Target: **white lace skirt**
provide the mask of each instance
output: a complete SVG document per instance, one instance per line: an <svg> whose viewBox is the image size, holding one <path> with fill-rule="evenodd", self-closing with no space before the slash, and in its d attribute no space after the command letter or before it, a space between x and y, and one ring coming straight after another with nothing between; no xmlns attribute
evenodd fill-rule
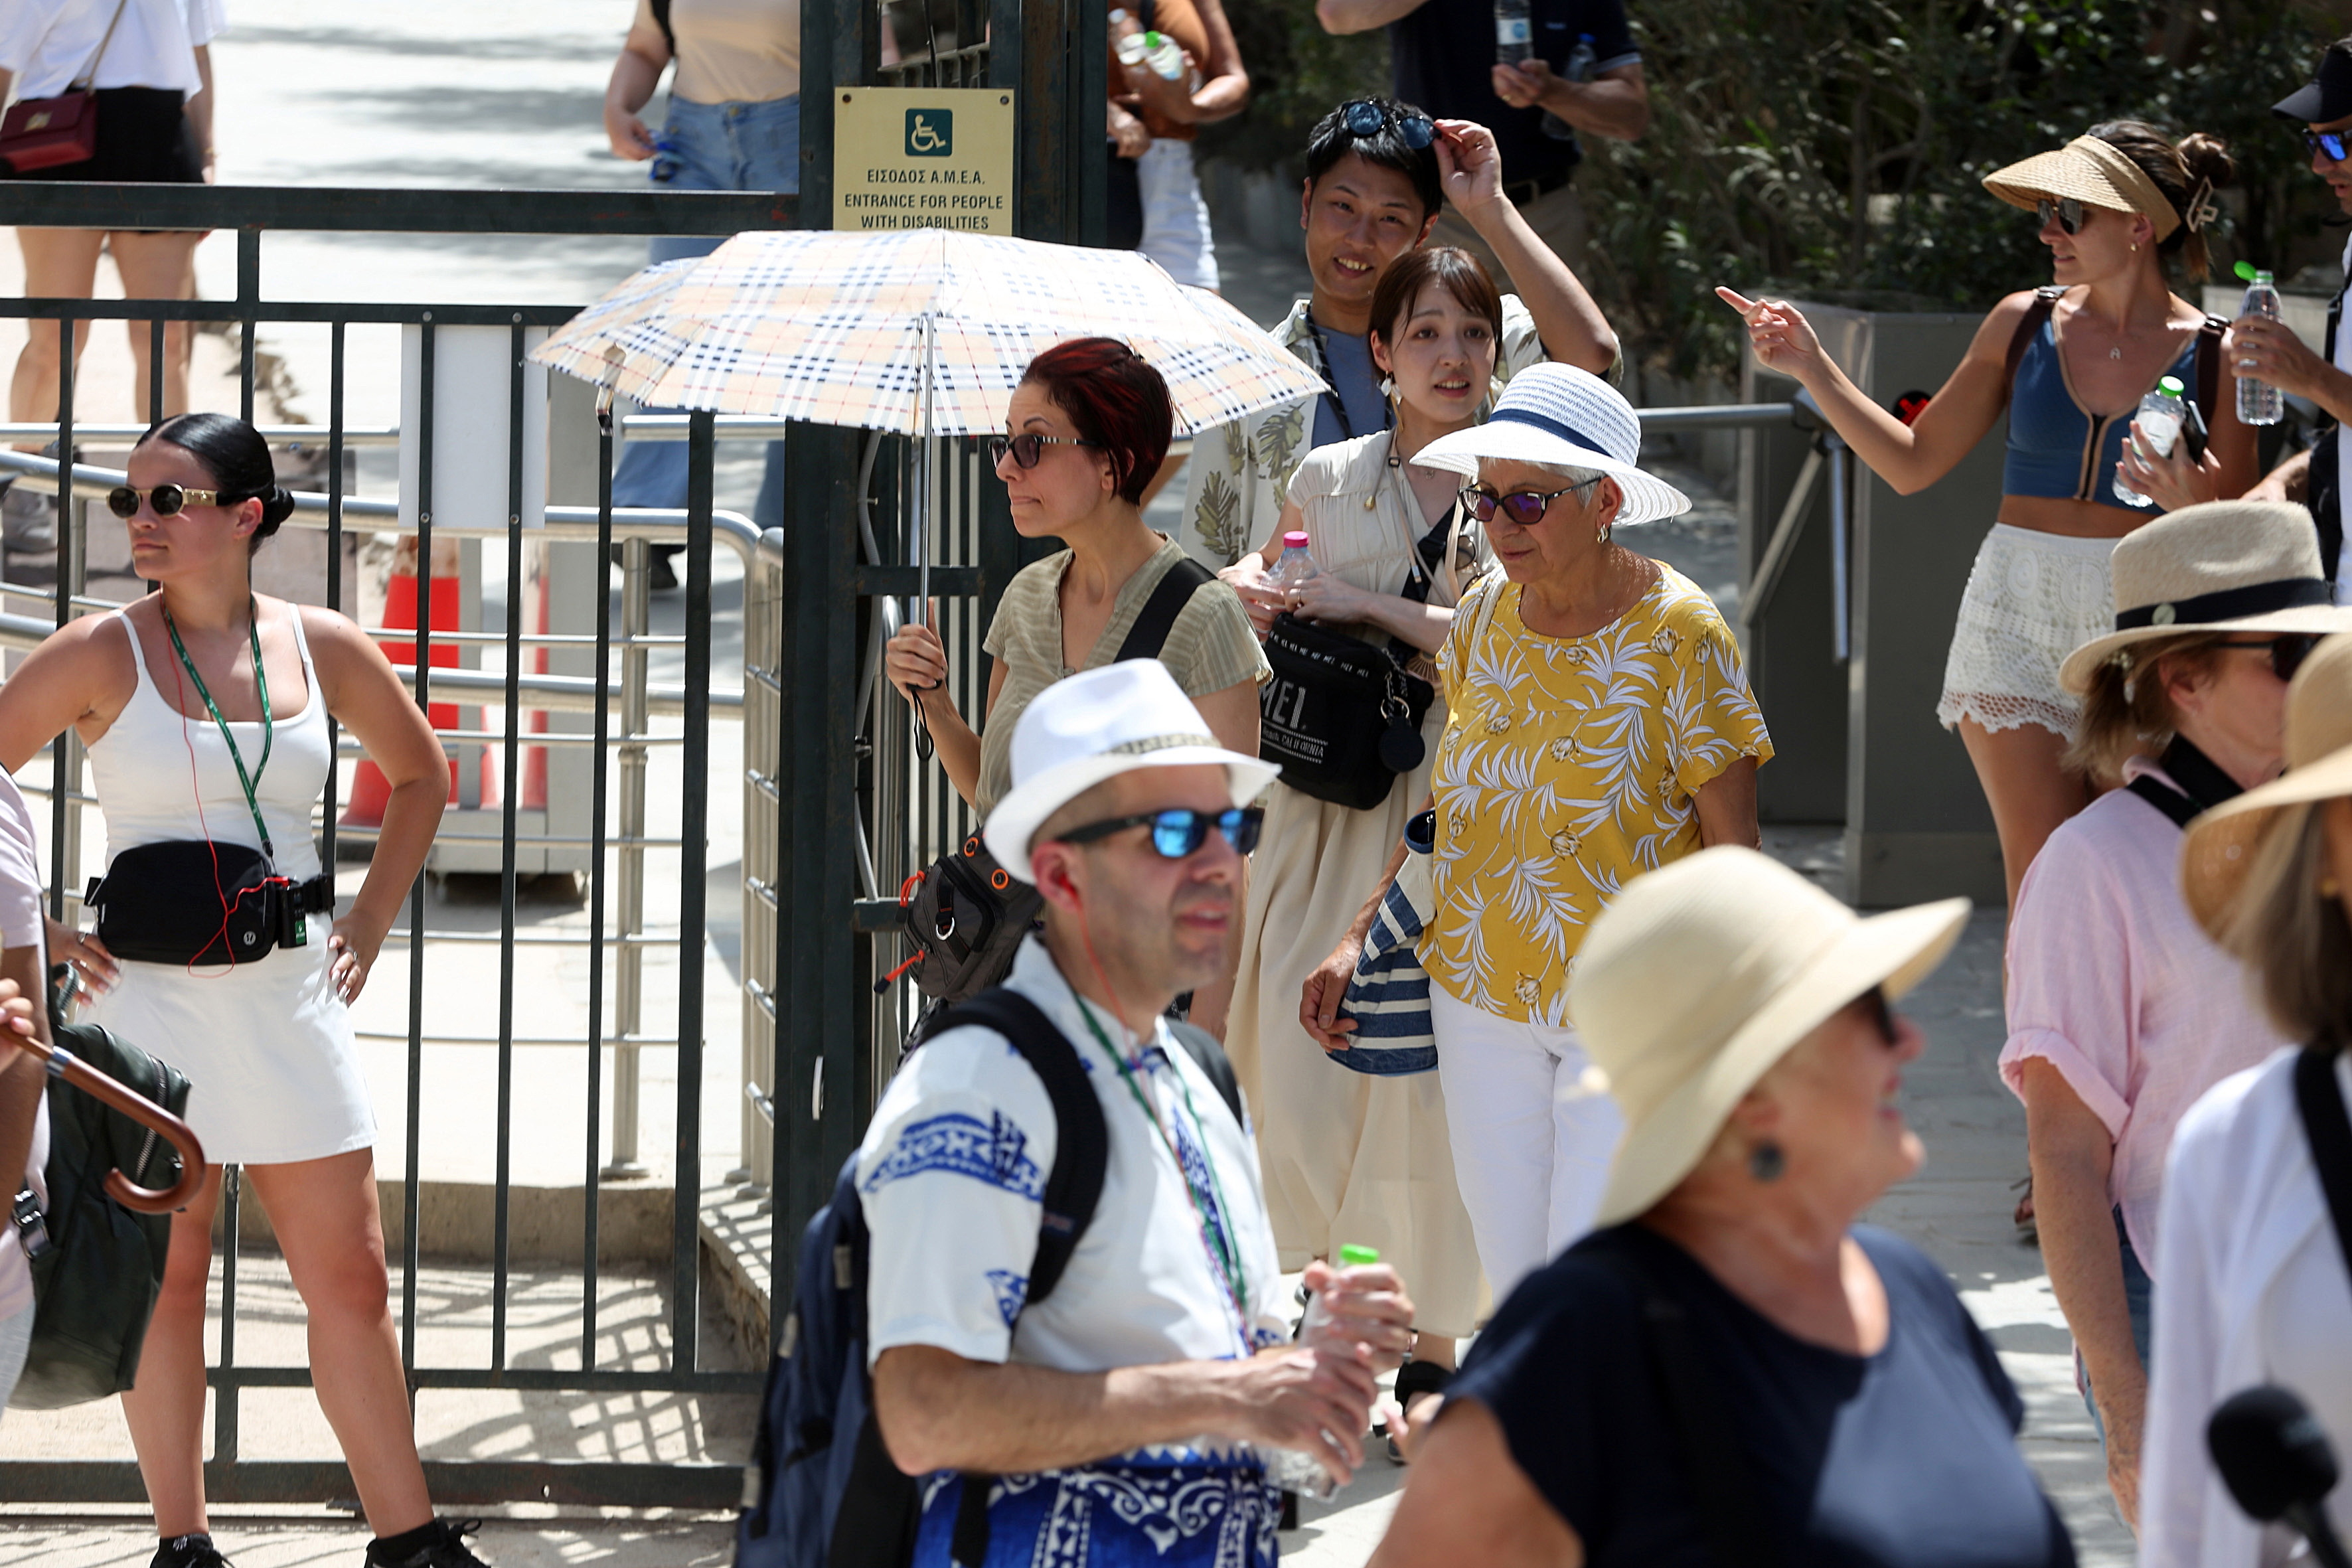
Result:
<svg viewBox="0 0 2352 1568"><path fill-rule="evenodd" d="M1992 732L2033 724L2071 739L2081 702L2060 685L2059 665L2074 648L2114 629L2110 560L2116 539L2071 537L1996 523L1988 534L1975 560L1960 605L1937 712L1948 730L1966 717Z"/></svg>

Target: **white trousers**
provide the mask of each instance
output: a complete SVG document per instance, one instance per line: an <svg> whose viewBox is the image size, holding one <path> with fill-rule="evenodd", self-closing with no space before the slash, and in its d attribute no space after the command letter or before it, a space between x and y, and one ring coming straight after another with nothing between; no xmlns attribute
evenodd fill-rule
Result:
<svg viewBox="0 0 2352 1568"><path fill-rule="evenodd" d="M1429 996L1457 1184L1495 1301L1498 1306L1517 1285L1591 1229L1623 1123L1616 1101L1583 1083L1590 1060L1573 1029L1508 1020L1457 1000L1433 983Z"/></svg>
<svg viewBox="0 0 2352 1568"><path fill-rule="evenodd" d="M1144 222L1140 253L1154 260L1179 283L1216 290L1220 278L1214 254L1209 210L1200 191L1191 142L1156 139L1137 163Z"/></svg>

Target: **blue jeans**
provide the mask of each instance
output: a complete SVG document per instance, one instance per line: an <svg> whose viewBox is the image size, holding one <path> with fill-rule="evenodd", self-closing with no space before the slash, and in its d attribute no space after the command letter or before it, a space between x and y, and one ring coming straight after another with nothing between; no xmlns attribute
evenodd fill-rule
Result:
<svg viewBox="0 0 2352 1568"><path fill-rule="evenodd" d="M2131 1243L2119 1208L2113 1213L2117 1233L2126 1305L2135 1345L2144 1370L2151 1366L2152 1326L2152 1282ZM2104 1423L2079 1350L2075 1356L2078 1386L2104 1447L2105 1441Z"/></svg>
<svg viewBox="0 0 2352 1568"><path fill-rule="evenodd" d="M652 167L670 171L659 188L685 191L772 191L795 193L799 190L800 100L796 95L765 102L702 104L673 97L664 133L672 149L656 157ZM688 464L688 444L664 441L625 444L613 482L615 507L679 508L686 504ZM771 443L754 515L762 527L782 525L783 443ZM715 237L659 236L649 241L649 263L709 255L722 240ZM683 412L676 409L647 409L654 414Z"/></svg>

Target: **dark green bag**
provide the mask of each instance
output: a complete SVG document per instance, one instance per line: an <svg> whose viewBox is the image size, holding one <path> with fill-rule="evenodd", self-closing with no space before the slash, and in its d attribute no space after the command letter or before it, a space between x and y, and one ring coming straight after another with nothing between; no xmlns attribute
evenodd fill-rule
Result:
<svg viewBox="0 0 2352 1568"><path fill-rule="evenodd" d="M122 1207L103 1189L108 1172L118 1168L141 1187L167 1188L179 1178L179 1154L163 1137L54 1077L46 1089L50 1122L46 1247L26 1247L38 1304L26 1363L9 1402L12 1408L51 1409L105 1398L133 1386L143 1340L164 1272L172 1216L138 1215ZM191 1084L180 1072L94 1025L53 1026L54 1044L177 1116L184 1112Z"/></svg>

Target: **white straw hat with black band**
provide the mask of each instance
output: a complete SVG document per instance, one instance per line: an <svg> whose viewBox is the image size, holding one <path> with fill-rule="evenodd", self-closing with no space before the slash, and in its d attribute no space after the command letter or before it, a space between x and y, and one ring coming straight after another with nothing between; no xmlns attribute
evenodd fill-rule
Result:
<svg viewBox="0 0 2352 1568"><path fill-rule="evenodd" d="M1002 867L1023 882L1034 881L1031 857L1034 837L1047 818L1085 791L1117 774L1140 769L1207 764L1227 769L1232 805L1246 806L1279 774L1279 767L1224 748L1164 665L1156 659L1132 659L1090 669L1047 686L1024 710L1014 730L1010 760L1013 784L988 817L982 833L987 847Z"/></svg>
<svg viewBox="0 0 2352 1568"><path fill-rule="evenodd" d="M2117 542L2111 558L2116 630L2077 647L2061 665L2060 681L2070 692L2085 692L2095 668L2143 641L2196 631L2330 634L2352 629L2352 609L2333 606L2331 584L2322 573L2315 527L2307 510L2298 503L2238 500L2200 503L2161 515Z"/></svg>
<svg viewBox="0 0 2352 1568"><path fill-rule="evenodd" d="M1523 461L1598 471L1617 481L1625 501L1612 526L1664 520L1689 510L1692 503L1682 491L1638 468L1641 434L1637 415L1622 395L1599 376L1571 366L1544 363L1513 375L1486 423L1437 438L1414 456L1415 464L1458 472L1475 482L1480 459Z"/></svg>

